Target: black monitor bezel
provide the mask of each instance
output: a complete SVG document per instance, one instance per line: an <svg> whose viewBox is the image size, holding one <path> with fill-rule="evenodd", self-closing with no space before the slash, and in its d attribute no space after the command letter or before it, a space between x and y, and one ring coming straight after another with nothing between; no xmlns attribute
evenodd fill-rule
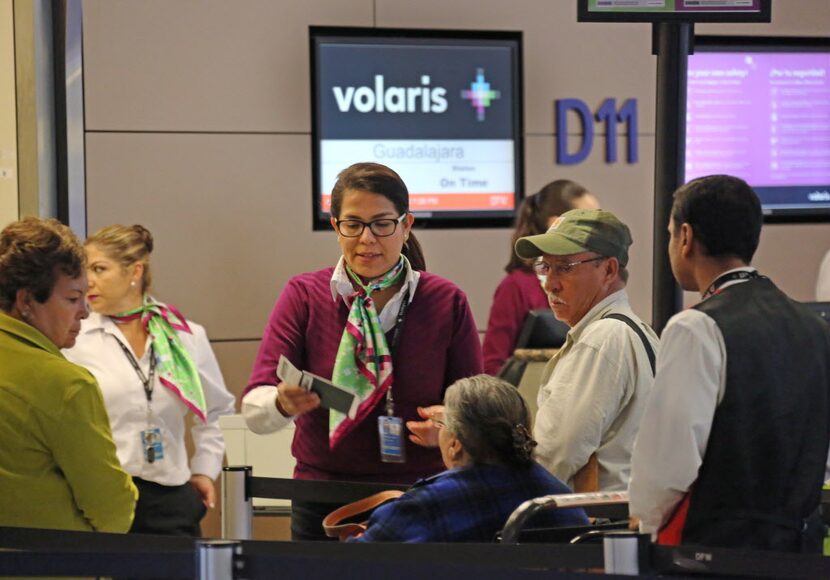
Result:
<svg viewBox="0 0 830 580"><path fill-rule="evenodd" d="M536 349L559 348L564 344L569 328L565 323L558 320L550 308L529 310L521 328L515 344L515 349Z"/></svg>
<svg viewBox="0 0 830 580"><path fill-rule="evenodd" d="M578 22L651 22L732 23L771 23L771 0L760 0L760 10L756 12L743 11L733 12L728 11L692 12L641 12L637 11L627 12L615 11L599 12L589 10L588 0L578 0Z"/></svg>
<svg viewBox="0 0 830 580"><path fill-rule="evenodd" d="M439 216L429 216L424 212L414 212L416 229L461 229L508 228L513 226L515 215L524 196L524 130L523 33L518 31L420 29L353 27L309 26L309 65L311 110L312 188L312 228L316 231L332 228L329 219L321 209L320 158L319 115L317 103L317 77L316 62L318 42L324 39L338 38L351 39L361 38L380 39L477 40L491 40L515 42L514 65L515 76L513 121L516 137L514 145L515 195L515 209L502 216L481 216L471 215L467 212L443 213Z"/></svg>
<svg viewBox="0 0 830 580"><path fill-rule="evenodd" d="M733 51L762 52L830 52L830 37L789 37L767 36L705 35L696 35L694 39L694 52L704 52L708 53ZM812 223L823 223L830 222L830 208L823 209L815 208L803 208L787 210L779 210L774 213L768 213L765 207L763 218L765 224Z"/></svg>

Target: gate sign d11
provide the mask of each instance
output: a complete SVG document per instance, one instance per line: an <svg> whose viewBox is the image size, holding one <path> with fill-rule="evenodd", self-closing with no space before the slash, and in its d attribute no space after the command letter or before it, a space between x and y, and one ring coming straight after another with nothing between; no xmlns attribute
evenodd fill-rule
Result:
<svg viewBox="0 0 830 580"><path fill-rule="evenodd" d="M572 165L582 163L592 151L594 136L594 121L605 125L606 144L605 149L605 159L608 164L617 162L617 123L626 123L626 139L627 163L632 164L638 162L637 121L637 99L627 99L618 110L615 98L608 98L603 101L594 115L585 102L579 99L562 99L556 101L556 153L557 163L563 165ZM582 124L582 142L574 153L568 151L568 147L568 112L573 112Z"/></svg>

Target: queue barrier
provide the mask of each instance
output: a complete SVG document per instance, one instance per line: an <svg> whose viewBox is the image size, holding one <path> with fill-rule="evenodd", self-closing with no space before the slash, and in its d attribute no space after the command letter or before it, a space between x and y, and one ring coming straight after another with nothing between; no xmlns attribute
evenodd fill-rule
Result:
<svg viewBox="0 0 830 580"><path fill-rule="evenodd" d="M566 546L474 544L345 544L330 542L207 541L147 535L128 535L0 527L0 576L98 577L102 576L168 579L195 578L199 580L291 578L313 579L394 577L402 580L453 579L474 573L478 578L554 578L558 576L581 577L580 569L602 569L603 559L601 546Z"/></svg>
<svg viewBox="0 0 830 580"><path fill-rule="evenodd" d="M0 577L63 576L104 576L169 579L194 578L199 580L289 578L315 579L392 577L403 580L435 580L474 577L478 580L502 578L581 578L608 568L606 547L597 544L351 544L324 542L207 541L144 535L125 535L0 527ZM692 577L818 578L830 578L830 558L820 556L691 547L668 547L637 541L636 559L639 574Z"/></svg>
<svg viewBox="0 0 830 580"><path fill-rule="evenodd" d="M280 478L254 477L251 466L230 466L222 469L221 522L222 539L251 539L254 513L253 498L282 499L344 504L359 500L381 491L392 490L405 491L410 486L382 483L303 480ZM582 505L589 516L617 520L628 519L627 495L601 501L589 501ZM583 499L592 494L569 494L578 499Z"/></svg>
<svg viewBox="0 0 830 580"><path fill-rule="evenodd" d="M203 580L215 580L231 578L228 572L232 569L234 557L239 553L239 542L150 535L139 535L10 527L0 527L0 577L15 576L74 576L106 576L128 578L195 578Z"/></svg>
<svg viewBox="0 0 830 580"><path fill-rule="evenodd" d="M425 544L420 547L380 544L379 552L371 557L378 562L366 562L361 565L380 574L387 555L394 554L393 561L404 561L408 550L424 550L428 567L442 562L448 566L510 565L519 569L529 564L548 570L606 569L615 555L625 554L622 570L631 570L634 564L641 572L664 573L697 573L721 575L744 575L751 570L751 575L773 578L830 577L830 559L821 556L750 552L742 550L715 550L685 547L654 546L641 534L622 531L612 525L608 530L599 529L584 535L604 534L603 544L570 545L517 543L528 537L523 532L544 530L525 530L526 524L539 510L581 506L590 516L619 520L628 518L628 492L597 492L545 496L524 502L510 517L501 533L500 549L492 545L452 544L452 561L437 559L436 544ZM335 481L318 481L254 477L251 467L226 467L223 472L223 537L250 540L253 513L252 498L283 499L346 504L384 490L405 489L409 486ZM297 547L307 545L312 557L321 549L333 551L334 558L360 559L362 555L351 550L365 550L364 545L334 548L304 543L288 543L284 557L304 559L296 553ZM254 543L267 546L263 559L272 557L275 543ZM460 562L460 550L472 550L469 561ZM830 491L824 490L822 504L830 505ZM553 555L553 562L542 558L542 554ZM230 522L245 523L234 529ZM227 530L239 535L224 535Z"/></svg>
<svg viewBox="0 0 830 580"><path fill-rule="evenodd" d="M398 490L405 491L410 486L383 483L301 480L286 478L274 478L254 477L251 466L230 466L223 468L221 476L222 487L221 504L221 531L223 539L251 539L254 511L252 498L281 499L346 504L385 490Z"/></svg>
<svg viewBox="0 0 830 580"><path fill-rule="evenodd" d="M466 577L489 578L532 578L581 577L589 572L613 571L657 575L778 578L830 578L830 557L687 546L671 547L654 545L641 535L615 531L601 544L492 543L482 544L346 544L330 542L282 542L210 540L147 535L131 535L0 527L0 576L103 576L171 579L175 578L260 580L277 576L285 578L388 577L418 580ZM392 486L343 482L304 482L253 478L249 468L232 468L228 471L242 471L241 484L244 501L260 493L321 501L351 501ZM576 497L556 496L558 504L575 506ZM830 494L824 493L823 503L830 503Z"/></svg>

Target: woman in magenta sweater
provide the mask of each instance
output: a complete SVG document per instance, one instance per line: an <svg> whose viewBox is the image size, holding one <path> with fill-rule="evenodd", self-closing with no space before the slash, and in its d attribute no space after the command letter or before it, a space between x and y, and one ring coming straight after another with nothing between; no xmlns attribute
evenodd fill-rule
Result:
<svg viewBox="0 0 830 580"><path fill-rule="evenodd" d="M416 408L441 403L445 389L457 379L481 373L482 359L476 328L465 294L450 281L426 272L420 247L411 230L414 218L409 211L407 187L395 172L380 164L358 163L341 172L332 192L331 221L343 254L336 266L293 277L282 291L269 320L241 406L249 428L258 433L272 432L295 420L296 430L291 450L296 460L295 479L369 481L406 484L444 469L439 452L413 444L405 438L404 422L420 420ZM277 380L275 372L282 354L296 367L329 379L355 393L358 402L353 418L320 407L317 395ZM292 506L292 538L301 540L324 539L321 519L337 505L295 501ZM379 431L383 428L387 435L382 461Z"/></svg>
<svg viewBox="0 0 830 580"><path fill-rule="evenodd" d="M515 230L511 239L510 260L505 268L506 274L495 291L483 344L484 372L496 376L504 363L512 354L520 331L528 312L549 307L547 298L540 282L531 268L531 262L518 257L513 250L516 242L520 237L544 233L558 216L571 209L589 209L600 208L597 199L582 186L572 181L563 179L551 182L538 192L524 199L517 214Z"/></svg>

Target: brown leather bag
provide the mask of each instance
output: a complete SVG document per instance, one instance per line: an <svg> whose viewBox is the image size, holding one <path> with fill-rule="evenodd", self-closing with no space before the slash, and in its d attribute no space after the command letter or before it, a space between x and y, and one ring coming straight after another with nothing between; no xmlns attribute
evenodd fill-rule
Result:
<svg viewBox="0 0 830 580"><path fill-rule="evenodd" d="M360 536L366 531L368 520L357 523L340 523L362 514L367 514L384 503L396 499L405 492L397 490L387 490L372 495L357 501L344 505L328 514L323 521L323 527L327 537L338 537L341 542L350 537Z"/></svg>
<svg viewBox="0 0 830 580"><path fill-rule="evenodd" d="M598 462L596 452L590 456L587 463L573 476L574 492L579 493L594 492L599 491L599 479L598 481L599 471Z"/></svg>

